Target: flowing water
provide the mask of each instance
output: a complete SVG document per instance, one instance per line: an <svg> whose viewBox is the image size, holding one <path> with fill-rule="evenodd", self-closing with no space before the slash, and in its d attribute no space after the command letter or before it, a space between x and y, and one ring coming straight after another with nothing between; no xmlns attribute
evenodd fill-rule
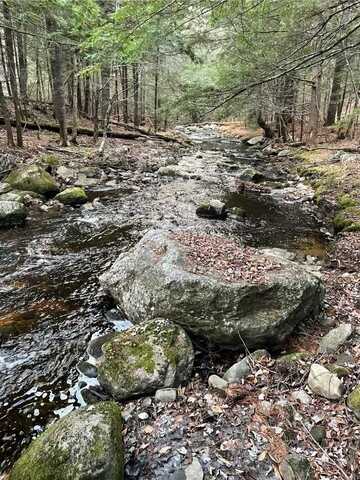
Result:
<svg viewBox="0 0 360 480"><path fill-rule="evenodd" d="M146 228L169 222L173 224L190 224L204 221L195 218L193 199L180 190L188 185L205 190L204 181L161 178L152 173L144 173L141 189L99 187L90 193L91 199L100 198L90 209L71 209L51 214L32 213L26 227L0 232L0 471L8 468L24 446L52 419L68 412L84 400L79 394L79 372L76 365L86 356L86 349L90 339L127 325L120 314L100 291L98 280L99 274L108 269L119 253L130 248ZM247 213L242 219L231 218L225 222L210 222L241 236L245 242L253 245L282 247L320 257L324 254L325 238L320 232L321 222L300 203L279 203L273 196L231 191L220 184L216 189L229 207L240 207ZM210 128L186 130L202 152L193 158L204 158L221 152L222 160L229 161L235 168L255 164L257 153L246 150L241 142L218 138ZM189 218L181 210L174 212L183 202L185 212L192 211Z"/></svg>

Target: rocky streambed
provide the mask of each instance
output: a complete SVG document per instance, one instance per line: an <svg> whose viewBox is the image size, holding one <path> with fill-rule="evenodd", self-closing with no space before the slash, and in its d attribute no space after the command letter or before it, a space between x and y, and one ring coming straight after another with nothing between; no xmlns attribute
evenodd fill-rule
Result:
<svg viewBox="0 0 360 480"><path fill-rule="evenodd" d="M312 191L280 164L273 163L256 147L223 138L210 126L206 128L192 127L184 131L194 142L193 147L170 147L150 142L113 149L105 159L88 159L80 167L78 159L48 169L62 187L86 187L88 202L75 208L68 202L40 202L29 207L25 227L0 231L0 262L2 267L0 316L1 426L1 467L5 471L24 447L52 419L66 415L79 406L113 398L124 401L126 478L201 478L199 471L214 479L222 472L230 478L269 478L270 459L257 462L265 441L255 431L251 438L245 435L252 409L233 402L252 393L234 388L221 403L214 394L203 392L210 374L222 372L236 362L238 354L231 351L266 347L280 352L284 341L299 323L316 317L324 294L318 274L330 235L313 201ZM136 322L146 319L155 323L155 333L132 328L129 319ZM157 395L175 403L156 402L151 396L161 387L179 387L178 391L160 391ZM225 384L213 383L213 391L223 393L232 383L225 380ZM163 324L159 318L175 319L178 327ZM221 429L221 436L216 442L212 436L214 430ZM224 456L213 453L221 443ZM198 476L189 476L194 469Z"/></svg>

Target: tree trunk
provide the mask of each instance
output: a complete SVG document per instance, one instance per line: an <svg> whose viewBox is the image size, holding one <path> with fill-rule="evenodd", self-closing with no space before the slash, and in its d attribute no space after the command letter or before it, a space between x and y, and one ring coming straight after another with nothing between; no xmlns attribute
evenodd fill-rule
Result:
<svg viewBox="0 0 360 480"><path fill-rule="evenodd" d="M134 64L133 67L133 84L134 106L134 125L138 127L140 125L139 110L139 68L138 64Z"/></svg>
<svg viewBox="0 0 360 480"><path fill-rule="evenodd" d="M101 71L101 122L103 130L106 124L106 119L107 111L109 104L111 100L110 96L111 96L110 88L111 74L111 68L107 65L103 65Z"/></svg>
<svg viewBox="0 0 360 480"><path fill-rule="evenodd" d="M274 134L270 126L270 125L267 124L262 115L262 112L259 112L257 116L257 122L260 128L262 128L264 131L264 135L265 137L270 139L273 138Z"/></svg>
<svg viewBox="0 0 360 480"><path fill-rule="evenodd" d="M78 120L78 76L77 57L75 53L73 56L73 104L72 108L73 116L73 123L72 130L71 143L76 144L77 142Z"/></svg>
<svg viewBox="0 0 360 480"><path fill-rule="evenodd" d="M336 121L336 117L339 106L341 102L341 91L343 74L345 67L345 61L343 57L337 57L335 66L329 104L325 124L325 126L333 125Z"/></svg>
<svg viewBox="0 0 360 480"><path fill-rule="evenodd" d="M155 133L158 129L158 117L159 97L159 63L160 65L159 56L159 48L157 48L156 60L155 69L155 74L154 95L154 127Z"/></svg>
<svg viewBox="0 0 360 480"><path fill-rule="evenodd" d="M4 28L5 38L5 45L6 53L8 64L8 68L10 81L15 113L16 125L16 129L17 143L18 147L23 147L23 143L21 121L21 112L17 85L15 63L14 45L13 38L12 30L9 28ZM7 0L3 0L3 12L5 20L7 25L11 26L11 15Z"/></svg>
<svg viewBox="0 0 360 480"><path fill-rule="evenodd" d="M27 50L26 45L25 38L22 33L17 33L18 60L19 64L19 78L20 96L23 102L26 102L27 96L28 70L27 67Z"/></svg>
<svg viewBox="0 0 360 480"><path fill-rule="evenodd" d="M61 46L54 42L52 42L50 46L50 63L53 82L53 89L52 93L53 98L54 110L55 115L60 127L59 132L62 146L67 146L68 143L67 138L66 113L64 88L63 71L63 65L64 61ZM56 23L51 13L46 14L46 26L49 34L52 35L56 32Z"/></svg>
<svg viewBox="0 0 360 480"><path fill-rule="evenodd" d="M84 111L86 115L90 115L90 78L88 75L85 77L84 90Z"/></svg>
<svg viewBox="0 0 360 480"><path fill-rule="evenodd" d="M7 135L7 144L10 148L15 146L13 136L12 129L10 121L10 113L7 107L6 101L3 90L2 82L0 80L0 110L5 122L5 124Z"/></svg>
<svg viewBox="0 0 360 480"><path fill-rule="evenodd" d="M129 123L129 119L128 98L129 91L128 80L128 72L127 65L123 65L122 68L122 99L123 99L122 103L123 117L124 123Z"/></svg>

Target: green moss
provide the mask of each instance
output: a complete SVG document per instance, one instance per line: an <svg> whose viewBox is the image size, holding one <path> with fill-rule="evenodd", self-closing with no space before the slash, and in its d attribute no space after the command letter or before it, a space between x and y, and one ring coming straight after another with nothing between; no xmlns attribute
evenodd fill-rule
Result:
<svg viewBox="0 0 360 480"><path fill-rule="evenodd" d="M344 230L345 231L360 231L360 207L349 207L344 209L337 213L333 221L335 229L338 231Z"/></svg>
<svg viewBox="0 0 360 480"><path fill-rule="evenodd" d="M344 195L339 195L337 199L339 207L343 209L356 206L358 205L358 201L354 199L351 195L347 194L342 194Z"/></svg>
<svg viewBox="0 0 360 480"><path fill-rule="evenodd" d="M61 162L60 163L60 159L57 155L51 154L43 154L39 159L40 163L45 165L54 166L59 166Z"/></svg>
<svg viewBox="0 0 360 480"><path fill-rule="evenodd" d="M335 364L327 364L326 367L330 372L335 374L340 378L346 377L351 373L349 369L343 366Z"/></svg>
<svg viewBox="0 0 360 480"><path fill-rule="evenodd" d="M65 205L77 205L81 204L86 203L87 199L87 197L86 193L84 189L80 187L70 187L72 188L68 188L56 195L55 199L59 201Z"/></svg>
<svg viewBox="0 0 360 480"><path fill-rule="evenodd" d="M358 415L359 417L360 413L360 385L358 385L350 394L348 397L347 402L348 407Z"/></svg>
<svg viewBox="0 0 360 480"><path fill-rule="evenodd" d="M309 357L309 353L305 352L292 352L294 353L289 353L281 356L277 359L277 363L284 364L291 364L296 363L300 361L305 360Z"/></svg>
<svg viewBox="0 0 360 480"><path fill-rule="evenodd" d="M76 411L47 428L44 433L32 442L15 464L10 476L10 480L80 480L98 467L102 468L104 460L109 457L109 448L114 448L111 453L112 475L107 477L121 480L123 475L122 426L121 411L114 402L101 402L97 405ZM101 423L106 425L110 430L109 434L105 427L97 423L99 419L98 415L102 416ZM78 423L82 416L83 428Z"/></svg>
<svg viewBox="0 0 360 480"><path fill-rule="evenodd" d="M14 189L22 191L28 191L35 192L41 195L47 196L51 196L57 193L59 190L58 186L49 173L48 173L40 167L35 165L31 165L11 172L5 181Z"/></svg>

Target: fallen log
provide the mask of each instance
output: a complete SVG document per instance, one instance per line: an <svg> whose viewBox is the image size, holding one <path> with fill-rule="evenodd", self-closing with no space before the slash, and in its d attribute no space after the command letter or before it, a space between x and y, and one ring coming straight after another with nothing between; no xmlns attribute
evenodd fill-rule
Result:
<svg viewBox="0 0 360 480"><path fill-rule="evenodd" d="M21 121L22 127L26 128L30 130L45 130L58 133L60 129L58 125L55 124L41 123L36 124L31 122ZM111 131L107 133L107 136L111 138L128 139L147 138L147 136L141 133L129 132L117 132ZM78 135L93 136L95 132L90 128L78 127ZM5 121L3 117L0 117L0 125L5 125ZM10 122L12 126L16 126L15 120L11 120ZM99 136L103 135L103 131L99 131ZM72 129L68 126L68 132L70 133Z"/></svg>
<svg viewBox="0 0 360 480"><path fill-rule="evenodd" d="M192 143L187 140L188 139L183 138L179 138L151 131L141 127L137 127L123 122L119 122L112 120L111 119L111 124L136 131L146 136L153 137L151 138L156 138L169 142L174 142L182 144L187 143Z"/></svg>

